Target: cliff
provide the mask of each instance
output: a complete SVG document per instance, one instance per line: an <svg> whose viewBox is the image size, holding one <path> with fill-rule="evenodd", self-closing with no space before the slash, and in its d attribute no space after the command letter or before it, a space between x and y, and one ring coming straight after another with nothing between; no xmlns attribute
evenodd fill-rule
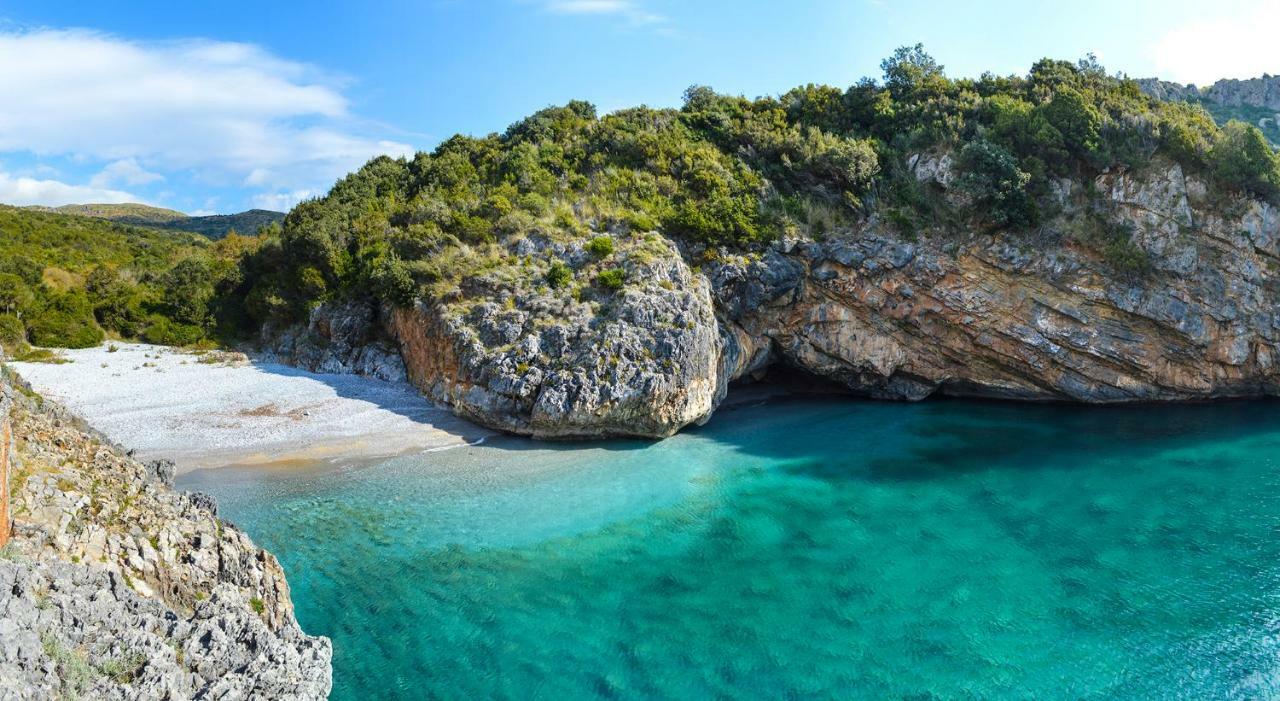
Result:
<svg viewBox="0 0 1280 701"><path fill-rule="evenodd" d="M779 365L802 371L858 396L905 400L944 395L1101 403L1267 396L1276 393L1279 156L1256 124L1273 127L1272 111L1243 124L1180 102L1189 89L1116 77L1094 62L1037 61L1026 75L953 80L920 46L901 48L883 63L884 81L864 80L845 89L813 84L754 100L691 87L680 109L633 108L602 115L579 101L538 111L499 134L454 137L412 159L375 159L288 215L279 234L246 259L241 288L249 317L285 357L308 366L349 369L390 368L389 349L399 349L405 375L429 397L486 426L542 438L661 437L710 417L734 381L761 377ZM1272 77L1206 91L1226 103L1270 104Z"/></svg>
<svg viewBox="0 0 1280 701"><path fill-rule="evenodd" d="M541 276L492 272L467 278L457 293L439 302L362 311L363 334L397 341L410 379L432 398L485 426L537 437L665 436L709 417L735 380L763 376L772 366L785 366L821 377L857 396L914 401L935 395L1097 403L1275 396L1280 390L1276 361L1280 336L1280 210L1247 196L1224 199L1175 163L1159 162L1140 172L1117 170L1083 183L1062 179L1055 188L1056 214L1034 235L973 229L956 234L906 231L874 215L820 239L784 238L756 255L703 250L693 266L689 253L659 234L618 234L608 260L597 260L578 244L526 238L511 243L511 255L535 268L553 260L568 261L576 277L589 278L602 268L620 266L629 282L619 291L585 287L575 300L537 283ZM948 154L921 154L909 159L916 178L943 198L960 198ZM312 327L328 327L327 317L345 308L322 307L314 313Z"/></svg>
<svg viewBox="0 0 1280 701"><path fill-rule="evenodd" d="M304 635L294 617L287 583L278 562L235 527L218 518L215 503L207 496L172 491L172 464L136 462L64 410L12 385L7 377L0 379L15 437L10 478L14 533L0 563L0 698L326 698L331 686L330 641Z"/></svg>
<svg viewBox="0 0 1280 701"><path fill-rule="evenodd" d="M1245 80L1233 79L1222 79L1209 86L1199 87L1193 84L1186 85L1150 78L1137 81L1143 91L1159 99L1180 101L1200 99L1221 105L1236 107L1247 106L1269 109L1280 113L1280 76L1264 75L1265 76Z"/></svg>

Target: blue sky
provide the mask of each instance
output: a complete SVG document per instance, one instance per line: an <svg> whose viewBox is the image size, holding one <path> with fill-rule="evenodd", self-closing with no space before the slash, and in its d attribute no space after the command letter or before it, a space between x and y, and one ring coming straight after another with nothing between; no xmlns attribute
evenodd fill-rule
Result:
<svg viewBox="0 0 1280 701"><path fill-rule="evenodd" d="M451 134L495 132L535 109L573 99L589 99L603 111L639 104L676 106L685 87L695 83L750 96L777 94L807 81L847 86L863 76L878 77L880 60L898 46L922 41L952 76L1023 72L1040 57L1075 59L1093 51L1110 70L1194 82L1280 72L1273 34L1280 21L1280 2L1252 0L1129 2L1078 0L1068 3L821 0L783 2L639 0L395 0L384 2L60 2L56 0L0 1L0 203L34 204L100 201L140 201L195 213L228 212L257 206L285 210L300 198L324 193L334 180L377 153L403 154L430 148Z"/></svg>

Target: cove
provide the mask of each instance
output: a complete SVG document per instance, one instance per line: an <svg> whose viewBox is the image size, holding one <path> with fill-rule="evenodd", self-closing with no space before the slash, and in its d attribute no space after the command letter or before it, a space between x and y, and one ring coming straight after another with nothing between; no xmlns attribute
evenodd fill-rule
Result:
<svg viewBox="0 0 1280 701"><path fill-rule="evenodd" d="M335 699L502 698L1126 698L1268 697L1280 693L1280 422L1275 402L1097 408L950 401L898 404L827 398L782 398L721 409L709 424L657 443L551 444L501 437L476 445L357 465L320 465L308 470L216 469L185 474L177 486L217 496L222 514L279 557L287 573L303 629L335 641Z"/></svg>

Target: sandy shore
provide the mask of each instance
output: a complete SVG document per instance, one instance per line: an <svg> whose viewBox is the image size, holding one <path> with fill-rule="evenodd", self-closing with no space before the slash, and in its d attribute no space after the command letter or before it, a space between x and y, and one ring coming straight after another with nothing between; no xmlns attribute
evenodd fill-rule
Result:
<svg viewBox="0 0 1280 701"><path fill-rule="evenodd" d="M345 461L447 448L475 442L492 433L431 405L412 386L353 376L310 373L278 364L228 361L229 356L216 354L197 355L159 346L117 343L94 348L61 352L68 364L14 363L9 364L39 392L67 406L118 443L133 448L142 459L171 458L181 472L230 465L302 464L322 460Z"/></svg>

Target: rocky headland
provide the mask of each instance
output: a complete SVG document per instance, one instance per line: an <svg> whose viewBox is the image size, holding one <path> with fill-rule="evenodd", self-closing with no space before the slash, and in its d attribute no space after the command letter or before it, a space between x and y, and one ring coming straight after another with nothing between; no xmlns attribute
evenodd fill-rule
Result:
<svg viewBox="0 0 1280 701"><path fill-rule="evenodd" d="M398 346L406 374L427 396L486 426L541 438L662 437L709 418L734 381L761 377L779 365L823 378L857 396L916 401L933 395L1102 403L1274 396L1280 392L1280 211L1260 199L1216 197L1202 179L1167 161L1138 173L1119 169L1084 183L1062 178L1055 187L1057 214L1030 237L972 230L962 235L911 235L875 216L819 239L783 238L757 254L686 249L657 233L615 234L608 264L622 266L630 283L615 296L585 291L575 299L498 270L468 277L452 296L407 307L364 305L321 306L307 325L265 339L285 356L308 367L399 375L400 367L389 350ZM526 236L508 244L514 260L565 260L578 277L590 277L603 266L579 243ZM960 199L950 154L926 152L908 159L914 177L946 198ZM1100 212L1139 264L1120 265L1079 234ZM305 336L306 353L289 352Z"/></svg>
<svg viewBox="0 0 1280 701"><path fill-rule="evenodd" d="M287 582L277 561L235 526L220 519L211 497L172 490L173 464L164 461L142 464L60 407L45 400L7 374L0 378L0 418L13 426L8 468L13 531L0 562L0 698L325 699L331 687L331 646L329 640L305 635L295 620Z"/></svg>

